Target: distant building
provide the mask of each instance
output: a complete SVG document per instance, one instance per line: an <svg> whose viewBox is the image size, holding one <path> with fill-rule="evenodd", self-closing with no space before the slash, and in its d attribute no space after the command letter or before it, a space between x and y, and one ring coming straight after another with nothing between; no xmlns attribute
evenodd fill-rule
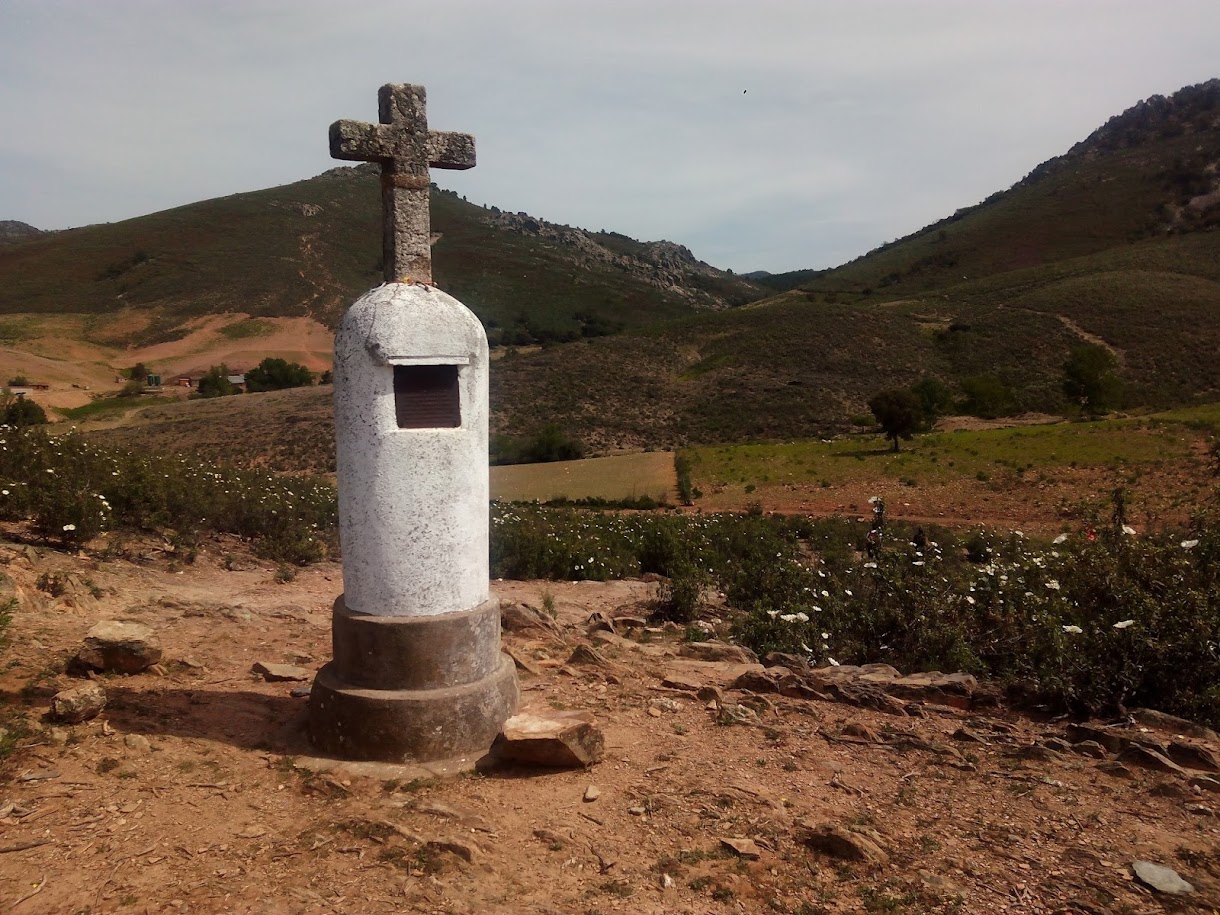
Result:
<svg viewBox="0 0 1220 915"><path fill-rule="evenodd" d="M184 387L190 389L194 387L194 380L189 376L179 376L176 380L176 384L181 387Z"/></svg>
<svg viewBox="0 0 1220 915"><path fill-rule="evenodd" d="M227 381L243 392L247 391L246 377L244 373L240 374L227 375Z"/></svg>

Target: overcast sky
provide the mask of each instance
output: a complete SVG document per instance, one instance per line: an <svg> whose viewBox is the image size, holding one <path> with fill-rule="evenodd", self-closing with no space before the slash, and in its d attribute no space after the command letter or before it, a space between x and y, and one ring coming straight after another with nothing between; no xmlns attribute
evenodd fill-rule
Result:
<svg viewBox="0 0 1220 915"><path fill-rule="evenodd" d="M579 226L684 243L705 261L740 271L833 266L1007 187L1136 101L1220 75L1220 0L732 0L384 0L349 0L345 3L256 0L0 0L0 217L52 229L114 221L207 198L292 182L328 170L327 127L336 118L376 120L376 88L387 81L426 84L430 127L475 133L479 166L468 172L433 172L436 182L476 201Z"/></svg>

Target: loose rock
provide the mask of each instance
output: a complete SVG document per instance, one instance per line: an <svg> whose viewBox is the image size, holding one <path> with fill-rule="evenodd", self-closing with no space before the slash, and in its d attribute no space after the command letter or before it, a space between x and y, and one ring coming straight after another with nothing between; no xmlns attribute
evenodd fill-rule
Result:
<svg viewBox="0 0 1220 915"><path fill-rule="evenodd" d="M1188 894L1194 892L1194 887L1189 883L1181 878L1173 869L1147 861L1137 860L1131 866L1136 878L1142 883L1157 891L1169 894Z"/></svg>
<svg viewBox="0 0 1220 915"><path fill-rule="evenodd" d="M59 692L51 699L51 717L66 723L79 723L90 719L98 715L106 705L107 698L104 690L99 683L90 682L81 686Z"/></svg>
<svg viewBox="0 0 1220 915"><path fill-rule="evenodd" d="M797 840L814 850L829 856L849 861L880 864L888 863L888 855L881 847L879 843L868 837L833 824L816 824L802 823L797 826Z"/></svg>
<svg viewBox="0 0 1220 915"><path fill-rule="evenodd" d="M1117 757L1120 761L1127 762L1157 771L1166 772L1183 775L1187 774L1181 767L1162 754L1152 749L1136 744L1131 744Z"/></svg>
<svg viewBox="0 0 1220 915"><path fill-rule="evenodd" d="M680 656L691 658L703 661L754 664L758 663L758 657L751 651L743 647L713 640L702 642L691 642L683 644L679 650Z"/></svg>
<svg viewBox="0 0 1220 915"><path fill-rule="evenodd" d="M493 752L502 760L557 768L588 767L601 760L604 750L604 736L587 712L554 712L546 715L521 714L507 720L493 747Z"/></svg>
<svg viewBox="0 0 1220 915"><path fill-rule="evenodd" d="M761 851L756 843L752 840L747 838L728 837L720 839L720 844L735 853L738 857L748 860L758 860L761 856Z"/></svg>
<svg viewBox="0 0 1220 915"><path fill-rule="evenodd" d="M601 795L600 789L594 785L590 785L586 789L583 795L583 801L587 803L595 802Z"/></svg>
<svg viewBox="0 0 1220 915"><path fill-rule="evenodd" d="M100 671L109 671L131 674L143 671L159 661L163 655L159 641L151 628L141 623L111 620L98 622L87 634L83 645L76 658L85 667Z"/></svg>
<svg viewBox="0 0 1220 915"><path fill-rule="evenodd" d="M311 672L303 668L291 665L261 661L252 664L252 672L261 675L266 682L297 682L309 680L312 676Z"/></svg>
<svg viewBox="0 0 1220 915"><path fill-rule="evenodd" d="M139 753L147 753L151 751L151 744L146 736L135 734L127 734L124 738L124 744L129 749Z"/></svg>

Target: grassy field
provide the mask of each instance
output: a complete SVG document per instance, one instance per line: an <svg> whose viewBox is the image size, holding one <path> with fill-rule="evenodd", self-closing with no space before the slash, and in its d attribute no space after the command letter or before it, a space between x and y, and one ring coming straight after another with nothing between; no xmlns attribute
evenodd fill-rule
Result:
<svg viewBox="0 0 1220 915"><path fill-rule="evenodd" d="M540 464L491 467L491 489L493 498L502 501L547 501L559 499L575 500L586 499L627 500L648 496L659 501L663 499L674 500L676 488L673 454L669 452L649 452Z"/></svg>
<svg viewBox="0 0 1220 915"><path fill-rule="evenodd" d="M916 436L896 453L881 435L859 435L827 442L813 441L765 445L713 446L690 449L693 477L700 487L739 483L760 485L792 482L841 484L865 474L873 479L941 481L962 477L984 479L1002 470L1045 472L1063 468L1131 468L1190 459L1205 436L1201 429L1220 422L1220 404L1131 419L1056 424L1007 429L965 430Z"/></svg>

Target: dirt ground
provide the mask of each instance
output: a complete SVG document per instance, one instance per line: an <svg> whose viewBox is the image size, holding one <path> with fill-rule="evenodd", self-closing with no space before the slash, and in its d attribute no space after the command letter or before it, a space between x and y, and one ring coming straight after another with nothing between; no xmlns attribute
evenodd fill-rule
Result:
<svg viewBox="0 0 1220 915"><path fill-rule="evenodd" d="M680 633L641 628L595 642L606 664L568 664L593 611L620 616L645 614L658 585L639 581L596 583L492 582L502 600L555 608L558 632L505 633L505 645L537 673L520 670L523 706L592 711L605 735L605 759L589 770L495 769L445 780L383 781L349 766L318 774L295 764L310 753L301 683L267 683L250 671L259 659L317 668L329 658L329 606L343 588L337 564L313 565L286 582L233 541L213 540L191 565L156 545L131 546L128 558L103 561L24 545L10 529L0 559L19 603L0 662L0 693L10 729L30 722L0 773L0 911L7 913L732 913L954 912L995 913L1211 911L1220 899L1220 802L1175 774L1029 746L1065 732L1066 722L1037 721L998 706L968 710L919 701L898 715L834 702L725 692L721 705L752 706L758 717L730 725L701 698L660 685L668 673L724 689L745 666L680 658ZM164 648L163 672L99 676L110 702L99 718L72 727L43 721L52 694L78 682L60 670L96 620L133 619L154 627ZM801 840L803 824L830 824L873 839L889 862L854 862L813 851ZM1170 866L1196 887L1189 897L1160 896L1134 880L1130 866L1138 858ZM757 843L758 860L739 857L720 841L741 836Z"/></svg>

